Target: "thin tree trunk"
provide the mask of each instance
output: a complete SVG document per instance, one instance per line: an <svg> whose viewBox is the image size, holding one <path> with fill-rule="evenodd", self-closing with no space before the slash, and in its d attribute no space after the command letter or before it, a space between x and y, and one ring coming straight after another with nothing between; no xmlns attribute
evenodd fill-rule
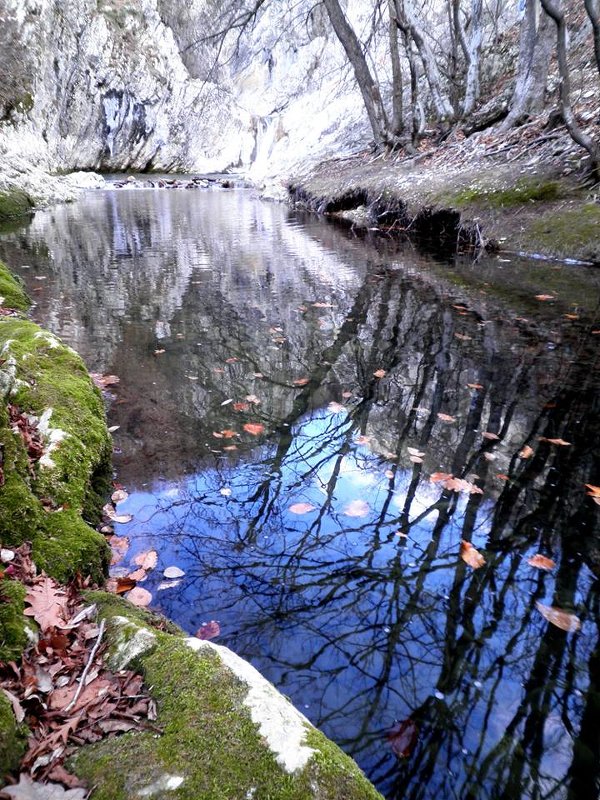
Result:
<svg viewBox="0 0 600 800"><path fill-rule="evenodd" d="M520 123L530 114L540 110L543 105L551 46L551 33L549 21L544 14L540 20L537 0L526 0L525 14L521 23L518 64L515 85L509 113L501 127L505 130Z"/></svg>
<svg viewBox="0 0 600 800"><path fill-rule="evenodd" d="M398 28L402 33L404 47L409 67L411 96L411 136L412 144L416 146L423 133L425 126L425 118L419 92L419 80L418 69L412 41L410 34L410 27L405 17L403 5L403 0L394 0L395 10L395 22Z"/></svg>
<svg viewBox="0 0 600 800"><path fill-rule="evenodd" d="M483 5L482 0L472 0L471 26L469 42L468 44L467 73L465 91L465 97L463 107L463 116L467 116L471 114L479 97L480 91L480 78L479 74L480 66L480 54L481 50L483 33L482 26L482 11Z"/></svg>
<svg viewBox="0 0 600 800"><path fill-rule="evenodd" d="M557 33L557 55L559 75L560 109L571 138L588 152L592 161L592 169L595 179L600 179L600 145L592 140L580 127L576 120L572 110L570 98L570 77L567 59L567 29L564 12L550 0L540 0L545 13L555 22Z"/></svg>
<svg viewBox="0 0 600 800"><path fill-rule="evenodd" d="M394 136L398 136L404 131L403 108L403 82L400 57L398 37L398 27L396 23L396 17L395 0L388 0L390 53L392 72L392 114L391 129Z"/></svg>
<svg viewBox="0 0 600 800"><path fill-rule="evenodd" d="M584 5L592 26L593 34L594 48L596 63L599 74L600 74L600 5L598 0L584 0Z"/></svg>
<svg viewBox="0 0 600 800"><path fill-rule="evenodd" d="M366 60L359 41L354 31L348 22L337 0L323 0L328 15L335 33L345 51L349 61L353 68L357 83L360 90L375 140L376 145L380 148L389 144L388 123L379 89L372 75Z"/></svg>
<svg viewBox="0 0 600 800"><path fill-rule="evenodd" d="M405 14L412 38L418 50L429 86L433 103L439 120L443 122L451 121L454 116L452 106L442 86L441 78L435 57L419 25L412 7L412 0L407 0L404 6Z"/></svg>
<svg viewBox="0 0 600 800"><path fill-rule="evenodd" d="M452 0L452 9L453 25L455 36L459 41L466 63L469 64L469 48L468 48L464 31L460 17L460 0Z"/></svg>

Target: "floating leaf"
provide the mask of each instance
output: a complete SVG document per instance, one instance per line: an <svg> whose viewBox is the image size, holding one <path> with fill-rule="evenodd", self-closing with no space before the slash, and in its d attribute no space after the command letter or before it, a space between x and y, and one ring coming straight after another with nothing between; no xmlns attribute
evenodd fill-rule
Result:
<svg viewBox="0 0 600 800"><path fill-rule="evenodd" d="M468 335L456 332L454 335L455 337L456 338L463 341L467 341L472 339L472 337Z"/></svg>
<svg viewBox="0 0 600 800"><path fill-rule="evenodd" d="M181 580L177 579L178 580L169 580L161 582L157 587L157 591L161 591L170 589L175 588L181 584Z"/></svg>
<svg viewBox="0 0 600 800"><path fill-rule="evenodd" d="M236 445L230 445L228 446L223 447L224 452L225 451L234 451L238 449Z"/></svg>
<svg viewBox="0 0 600 800"><path fill-rule="evenodd" d="M342 396L344 399L348 399L352 398L353 394L351 391L344 391L343 393L342 391Z"/></svg>
<svg viewBox="0 0 600 800"><path fill-rule="evenodd" d="M311 305L315 308L334 308L333 304L329 303L320 302L316 302Z"/></svg>
<svg viewBox="0 0 600 800"><path fill-rule="evenodd" d="M136 582L144 582L147 578L147 572L144 568L140 567L127 575L127 577Z"/></svg>
<svg viewBox="0 0 600 800"><path fill-rule="evenodd" d="M509 481L510 479L511 478L507 475L503 473L497 473L495 477L500 480L505 481Z"/></svg>
<svg viewBox="0 0 600 800"><path fill-rule="evenodd" d="M560 438L552 438L540 437L539 440L544 441L551 444L559 446L571 446L571 443Z"/></svg>
<svg viewBox="0 0 600 800"><path fill-rule="evenodd" d="M527 459L531 457L533 455L534 451L529 445L525 445L522 449L518 454L521 459Z"/></svg>
<svg viewBox="0 0 600 800"><path fill-rule="evenodd" d="M222 433L218 432L212 432L212 436L215 438L220 439L224 438Z"/></svg>
<svg viewBox="0 0 600 800"><path fill-rule="evenodd" d="M165 353L165 349L158 349L154 350L154 355L157 356Z"/></svg>
<svg viewBox="0 0 600 800"><path fill-rule="evenodd" d="M392 470L386 470L384 474L385 477L390 480L394 478L395 474Z"/></svg>
<svg viewBox="0 0 600 800"><path fill-rule="evenodd" d="M581 626L581 620L574 614L553 606L548 606L536 601L536 606L541 615L549 622L562 630L569 632L574 632L579 630Z"/></svg>
<svg viewBox="0 0 600 800"><path fill-rule="evenodd" d="M413 463L420 464L424 463L423 462L423 458L419 456L412 455L409 460Z"/></svg>
<svg viewBox="0 0 600 800"><path fill-rule="evenodd" d="M135 587L125 596L134 606L144 607L148 606L152 600L152 594L148 591L140 587Z"/></svg>
<svg viewBox="0 0 600 800"><path fill-rule="evenodd" d="M496 433L490 431L486 431L482 433L482 437L489 440L499 440L500 436Z"/></svg>
<svg viewBox="0 0 600 800"><path fill-rule="evenodd" d="M366 445L370 444L371 438L368 436L364 435L360 435L355 439L356 444L361 445Z"/></svg>
<svg viewBox="0 0 600 800"><path fill-rule="evenodd" d="M374 372L373 371L373 376L379 379L383 378L387 374L386 370L382 369L379 369Z"/></svg>
<svg viewBox="0 0 600 800"><path fill-rule="evenodd" d="M476 390L480 390L484 389L484 386L478 383L468 383L466 386L471 389Z"/></svg>
<svg viewBox="0 0 600 800"><path fill-rule="evenodd" d="M344 406L337 402L333 401L328 404L328 411L335 414L343 412L346 410Z"/></svg>
<svg viewBox="0 0 600 800"><path fill-rule="evenodd" d="M299 502L301 503L296 503L290 506L288 510L294 514L300 515L304 514L309 513L317 508L309 503L303 502Z"/></svg>
<svg viewBox="0 0 600 800"><path fill-rule="evenodd" d="M223 429L221 432L222 437L227 439L231 439L239 434L235 431L231 429Z"/></svg>
<svg viewBox="0 0 600 800"><path fill-rule="evenodd" d="M586 494L591 497L596 504L600 505L600 487L594 485L588 484L584 484L588 490Z"/></svg>
<svg viewBox="0 0 600 800"><path fill-rule="evenodd" d="M121 524L125 524L130 522L133 520L133 516L130 514L125 514L121 515L117 514L115 508L111 503L108 503L103 506L103 511L106 517L113 522Z"/></svg>
<svg viewBox="0 0 600 800"><path fill-rule="evenodd" d="M470 543L463 540L462 539L460 547L460 556L462 560L474 569L477 569L481 567L486 563L484 558L480 552Z"/></svg>
<svg viewBox="0 0 600 800"><path fill-rule="evenodd" d="M249 403L240 401L233 403L233 410L237 412L243 412L248 411L250 407Z"/></svg>
<svg viewBox="0 0 600 800"><path fill-rule="evenodd" d="M123 502L128 499L129 495L125 490L121 489L116 489L111 496L112 502L116 504Z"/></svg>
<svg viewBox="0 0 600 800"><path fill-rule="evenodd" d="M300 387L308 384L310 380L310 379L305 377L303 378L299 378L293 381L294 386Z"/></svg>
<svg viewBox="0 0 600 800"><path fill-rule="evenodd" d="M133 559L135 564L148 571L153 569L157 566L158 556L157 551L152 549L153 550L143 551L137 554Z"/></svg>
<svg viewBox="0 0 600 800"><path fill-rule="evenodd" d="M227 497L231 496L232 492L231 488L227 487L222 487L219 491L222 496Z"/></svg>
<svg viewBox="0 0 600 800"><path fill-rule="evenodd" d="M117 594L122 594L132 590L136 585L136 579L130 576L124 576L126 577L121 577L109 579L106 584L106 588L110 591Z"/></svg>
<svg viewBox="0 0 600 800"><path fill-rule="evenodd" d="M174 579L183 577L186 574L183 570L176 566L168 566L163 572L164 577L168 579Z"/></svg>
<svg viewBox="0 0 600 800"><path fill-rule="evenodd" d="M437 412L437 416L440 420L445 422L452 423L456 421L456 418L450 415L441 412Z"/></svg>
<svg viewBox="0 0 600 800"><path fill-rule="evenodd" d="M245 431L253 435L259 435L263 433L265 429L264 425L260 423L247 423L242 427Z"/></svg>
<svg viewBox="0 0 600 800"><path fill-rule="evenodd" d="M398 722L391 728L387 735L388 740L395 755L401 758L405 758L409 756L418 740L418 729L417 725L411 718Z"/></svg>
<svg viewBox="0 0 600 800"><path fill-rule="evenodd" d="M92 379L95 385L101 389L110 386L118 384L120 382L120 378L115 375L104 375L97 373L90 373Z"/></svg>
<svg viewBox="0 0 600 800"><path fill-rule="evenodd" d="M236 357L230 357L225 360L225 363L230 364L232 364L237 362L240 360Z"/></svg>
<svg viewBox="0 0 600 800"><path fill-rule="evenodd" d="M113 433L120 429L121 426L119 425L113 425L108 428L109 433Z"/></svg>
<svg viewBox="0 0 600 800"><path fill-rule="evenodd" d="M260 399L254 394L250 394L245 397L245 399L247 402L252 404L257 405L261 403Z"/></svg>
<svg viewBox="0 0 600 800"><path fill-rule="evenodd" d="M430 477L430 483L436 483L445 481L453 477L451 474L442 472L433 472Z"/></svg>
<svg viewBox="0 0 600 800"><path fill-rule="evenodd" d="M195 635L198 638L202 640L208 640L216 637L220 635L220 625L216 620L212 620L207 623L203 623L198 630Z"/></svg>
<svg viewBox="0 0 600 800"><path fill-rule="evenodd" d="M422 457L421 458L425 456L424 452L420 451L416 448L408 446L407 449L408 453L413 456L420 457Z"/></svg>
<svg viewBox="0 0 600 800"><path fill-rule="evenodd" d="M370 506L366 501L358 499L357 500L353 500L345 506L342 513L347 516L354 517L362 517L367 516L370 512Z"/></svg>
<svg viewBox="0 0 600 800"><path fill-rule="evenodd" d="M231 399L227 399L220 404L222 406L220 407L226 406L232 403L233 401L232 397Z"/></svg>
<svg viewBox="0 0 600 800"><path fill-rule="evenodd" d="M553 560L541 554L537 554L529 558L527 563L531 566L540 569L544 570L549 571L555 568L556 564Z"/></svg>
<svg viewBox="0 0 600 800"><path fill-rule="evenodd" d="M538 294L540 295L535 295L535 299L539 301L547 301L554 300L555 296L554 295L546 294Z"/></svg>

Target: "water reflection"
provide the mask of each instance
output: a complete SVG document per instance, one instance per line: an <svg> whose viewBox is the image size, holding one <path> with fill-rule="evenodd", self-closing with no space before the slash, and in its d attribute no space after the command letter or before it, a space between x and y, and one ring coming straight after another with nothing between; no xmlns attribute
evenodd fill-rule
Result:
<svg viewBox="0 0 600 800"><path fill-rule="evenodd" d="M111 413L117 447L118 478L131 492L122 509L135 517L119 531L133 542L127 558L152 545L160 551L159 568L143 585L154 593L156 605L192 632L210 618L220 621L223 642L251 660L309 716L356 758L389 798L578 798L599 796L600 744L597 727L599 667L597 506L585 494L584 483L598 484L597 273L523 263L438 264L390 246L377 249L347 233L251 200L245 192L94 194L77 205L38 214L27 231L0 241L0 256L23 265L42 320L81 351L92 369L121 375ZM419 729L416 747L405 760L395 757L385 735L396 721L411 719ZM546 623L536 608L537 601L579 614L582 630L569 634ZM482 493L454 492L429 479L437 471L465 479ZM459 558L460 540L471 542L487 559L476 572ZM161 589L161 569L173 564L186 570L181 584ZM540 551L558 563L551 574L533 569L526 560ZM557 296L551 304L533 299L537 292Z"/></svg>

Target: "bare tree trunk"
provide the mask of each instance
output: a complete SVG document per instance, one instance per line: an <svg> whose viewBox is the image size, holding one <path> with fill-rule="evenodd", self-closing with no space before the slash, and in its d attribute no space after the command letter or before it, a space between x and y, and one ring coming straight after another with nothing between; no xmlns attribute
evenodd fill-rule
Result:
<svg viewBox="0 0 600 800"><path fill-rule="evenodd" d="M419 91L419 79L418 68L410 34L410 29L404 13L403 0L394 0L395 16L394 21L399 30L402 32L403 42L409 67L411 96L411 141L415 147L423 133L425 126L425 117Z"/></svg>
<svg viewBox="0 0 600 800"><path fill-rule="evenodd" d="M587 13L592 25L595 57L597 68L600 75L600 5L598 0L584 0L584 5Z"/></svg>
<svg viewBox="0 0 600 800"><path fill-rule="evenodd" d="M595 179L600 179L600 145L592 140L580 127L573 113L570 98L570 77L567 59L567 29L564 12L550 0L540 0L545 13L555 22L557 33L557 55L559 74L560 109L571 138L588 152L592 161L592 169Z"/></svg>
<svg viewBox="0 0 600 800"><path fill-rule="evenodd" d="M463 116L467 116L471 114L479 97L480 89L480 78L479 74L480 64L480 54L481 50L483 33L482 24L482 11L483 5L482 0L472 0L471 25L469 43L468 42L467 73L465 91L465 97L463 107Z"/></svg>
<svg viewBox="0 0 600 800"><path fill-rule="evenodd" d="M451 121L454 116L452 106L442 86L441 78L435 57L421 29L412 6L412 0L406 0L404 7L406 20L421 59L429 86L433 103L439 120L445 122Z"/></svg>
<svg viewBox="0 0 600 800"><path fill-rule="evenodd" d="M390 143L388 123L379 89L372 75L366 60L359 41L354 31L348 22L337 0L322 0L336 35L342 45L353 68L359 89L361 93L377 147L383 147Z"/></svg>
<svg viewBox="0 0 600 800"><path fill-rule="evenodd" d="M394 136L398 136L404 131L403 108L403 82L400 57L398 37L398 27L396 23L396 17L395 0L388 0L390 53L392 72L392 114L391 129Z"/></svg>
<svg viewBox="0 0 600 800"><path fill-rule="evenodd" d="M521 23L519 53L516 80L509 113L502 126L504 130L523 121L530 114L542 109L546 85L551 46L551 27L546 15L539 16L539 6L536 0L526 0L525 14Z"/></svg>
<svg viewBox="0 0 600 800"><path fill-rule="evenodd" d="M464 29L460 17L460 0L452 0L452 14L454 33L460 44L466 63L469 64L469 51L466 40Z"/></svg>

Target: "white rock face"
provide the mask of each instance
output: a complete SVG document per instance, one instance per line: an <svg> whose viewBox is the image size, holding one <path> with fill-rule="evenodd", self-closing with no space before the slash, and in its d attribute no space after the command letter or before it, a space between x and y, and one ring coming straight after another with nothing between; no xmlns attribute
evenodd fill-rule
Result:
<svg viewBox="0 0 600 800"><path fill-rule="evenodd" d="M19 185L39 200L74 198L82 186L97 186L99 177L81 174L49 181L46 174L79 170L124 171L214 171L237 166L259 182L279 180L301 164L357 145L369 138L364 112L343 54L320 9L310 12L312 2L272 2L237 44L235 34L226 40L218 68L214 63L215 43L202 43L217 14L214 0L79 0L57 3L52 0L4 0L0 16L14 27L23 58L23 70L30 75L29 90L0 122L0 189ZM348 16L361 14L359 0L349 0ZM306 25L297 25L304 13Z"/></svg>

